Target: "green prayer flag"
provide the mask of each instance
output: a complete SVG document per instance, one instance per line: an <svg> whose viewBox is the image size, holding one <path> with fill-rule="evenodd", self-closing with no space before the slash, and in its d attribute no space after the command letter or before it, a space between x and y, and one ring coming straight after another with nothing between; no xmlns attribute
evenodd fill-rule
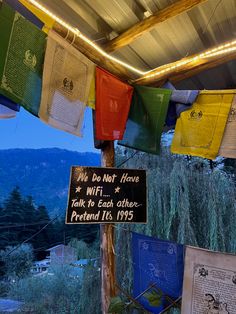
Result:
<svg viewBox="0 0 236 314"><path fill-rule="evenodd" d="M13 101L22 105L29 111L37 116L40 103L41 92L42 74L46 35L32 23L28 21L21 15L5 3L3 3L0 9L0 36L1 40L0 53L0 93L7 97Z"/></svg>
<svg viewBox="0 0 236 314"><path fill-rule="evenodd" d="M141 86L134 86L134 93L131 106L124 136L122 141L119 141L117 144L132 148L142 151L154 154L159 154L160 148L160 144L161 136L165 121L169 102L172 91L167 89L163 89L151 87Z"/></svg>

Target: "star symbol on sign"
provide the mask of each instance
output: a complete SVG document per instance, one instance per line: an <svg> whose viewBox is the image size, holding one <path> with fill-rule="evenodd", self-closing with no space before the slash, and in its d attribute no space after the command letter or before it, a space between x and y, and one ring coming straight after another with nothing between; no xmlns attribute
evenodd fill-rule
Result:
<svg viewBox="0 0 236 314"><path fill-rule="evenodd" d="M76 193L81 191L82 188L79 186L76 188Z"/></svg>
<svg viewBox="0 0 236 314"><path fill-rule="evenodd" d="M116 187L115 189L115 193L119 193L120 189L120 187Z"/></svg>

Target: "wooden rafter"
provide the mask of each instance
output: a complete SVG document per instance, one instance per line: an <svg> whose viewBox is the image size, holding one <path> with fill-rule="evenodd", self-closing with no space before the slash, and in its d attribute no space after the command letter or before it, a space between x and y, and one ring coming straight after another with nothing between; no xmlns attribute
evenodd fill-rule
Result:
<svg viewBox="0 0 236 314"><path fill-rule="evenodd" d="M193 61L174 69L162 74L158 75L160 71L170 66L174 66L178 62L169 64L160 67L152 71L150 74L158 74L155 76L147 78L144 76L134 81L135 84L141 85L156 86L160 86L167 80L173 82L177 82L188 78L198 74L203 71L213 68L228 62L236 59L236 50L229 52L219 55L197 59L198 60ZM195 57L194 55L182 60L189 60Z"/></svg>
<svg viewBox="0 0 236 314"><path fill-rule="evenodd" d="M125 81L129 81L129 80L137 78L138 76L132 72L128 70L123 66L114 61L108 59L104 56L99 53L95 48L91 46L79 37L74 37L73 33L69 31L63 26L58 23L54 23L53 30L68 41L70 43L78 50L94 63Z"/></svg>
<svg viewBox="0 0 236 314"><path fill-rule="evenodd" d="M135 40L140 36L149 31L156 26L156 25L191 9L197 5L207 1L208 0L178 0L169 6L159 11L155 14L147 18L140 22L139 22L129 29L105 45L104 47L107 52L112 52L120 48L129 44Z"/></svg>
<svg viewBox="0 0 236 314"><path fill-rule="evenodd" d="M65 36L68 42L73 42L73 46L95 63L108 71L113 74L125 81L134 83L139 85L156 86L160 86L167 80L174 82L180 81L193 76L205 70L207 70L223 64L232 60L236 59L236 50L229 51L225 53L206 58L200 58L190 62L190 61L180 67L174 68L175 64L183 60L186 61L193 59L196 55L191 56L170 64L165 65L155 69L148 74L155 74L151 77L144 76L139 78L133 73L122 66L98 53L94 48L90 46L84 41L78 37L73 38L73 34L69 32L62 26L56 23L54 26L54 30L60 35L65 38ZM174 66L170 71L159 73L170 66ZM235 46L236 49L236 43Z"/></svg>

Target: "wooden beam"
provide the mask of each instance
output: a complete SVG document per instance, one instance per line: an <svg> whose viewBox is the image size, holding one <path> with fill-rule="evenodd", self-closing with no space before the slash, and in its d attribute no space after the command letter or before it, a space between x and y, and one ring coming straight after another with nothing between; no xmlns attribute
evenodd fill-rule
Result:
<svg viewBox="0 0 236 314"><path fill-rule="evenodd" d="M140 36L149 31L158 25L158 24L168 20L173 17L185 12L202 3L206 2L208 0L179 0L159 11L153 15L139 22L129 29L105 45L104 47L107 52L112 52L120 48L129 44L135 40Z"/></svg>
<svg viewBox="0 0 236 314"><path fill-rule="evenodd" d="M162 74L147 78L144 76L134 81L134 83L139 85L160 86L167 80L173 82L177 82L188 78L198 74L203 71L213 68L228 62L236 59L236 51L232 51L221 55L216 55L211 57L207 57L193 61L174 69ZM169 67L174 65L179 62L178 60L176 63L173 63L162 66L149 73L151 74L156 74L162 70ZM183 59L179 61L191 59L194 57L194 55Z"/></svg>
<svg viewBox="0 0 236 314"><path fill-rule="evenodd" d="M101 294L102 314L107 314L111 299L113 297L116 295L116 289L115 266L114 243L114 226L111 224L100 224L100 235L101 241L100 239L101 257ZM114 160L115 156L114 149L114 141L108 141L108 145L102 149L102 160L101 165L104 167L114 167Z"/></svg>
<svg viewBox="0 0 236 314"><path fill-rule="evenodd" d="M66 39L69 43L72 43L74 47L82 53L89 59L97 65L102 67L104 69L125 81L136 78L139 76L128 70L124 67L116 62L113 61L108 59L102 55L93 47L87 43L79 37L74 38L74 34L58 23L53 24L53 30L57 33L62 37Z"/></svg>

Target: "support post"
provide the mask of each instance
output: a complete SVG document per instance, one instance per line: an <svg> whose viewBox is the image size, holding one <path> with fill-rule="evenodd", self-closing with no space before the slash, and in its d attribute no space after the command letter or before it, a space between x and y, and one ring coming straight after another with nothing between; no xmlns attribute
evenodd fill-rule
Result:
<svg viewBox="0 0 236 314"><path fill-rule="evenodd" d="M115 277L115 262L114 249L113 251L114 245L114 228L112 224L101 224L100 229L100 237L101 259L101 294L102 314L107 314L110 302L111 297L115 296L116 290L115 286L116 282ZM114 141L109 141L105 147L101 151L102 154L101 159L102 157L101 163L102 167L114 167Z"/></svg>

